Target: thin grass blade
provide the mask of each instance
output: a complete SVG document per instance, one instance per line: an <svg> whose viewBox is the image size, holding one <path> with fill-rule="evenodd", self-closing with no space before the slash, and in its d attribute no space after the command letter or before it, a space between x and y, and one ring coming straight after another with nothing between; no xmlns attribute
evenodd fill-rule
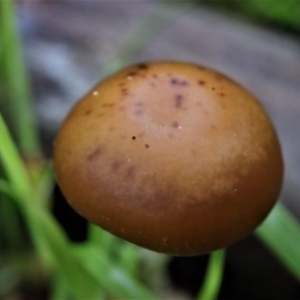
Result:
<svg viewBox="0 0 300 300"><path fill-rule="evenodd" d="M257 229L255 233L260 239L277 257L292 273L300 282L300 223L296 219L283 205L279 203L275 207L267 218L261 226Z"/></svg>
<svg viewBox="0 0 300 300"><path fill-rule="evenodd" d="M210 254L210 258L208 264L207 270L203 284L197 298L199 300L212 300L217 299L218 294L222 283L223 273L225 258L225 250L218 250Z"/></svg>

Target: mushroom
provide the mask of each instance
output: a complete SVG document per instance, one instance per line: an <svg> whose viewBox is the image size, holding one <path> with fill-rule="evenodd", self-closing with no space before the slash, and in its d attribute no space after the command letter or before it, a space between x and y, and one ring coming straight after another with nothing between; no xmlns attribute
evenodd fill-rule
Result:
<svg viewBox="0 0 300 300"><path fill-rule="evenodd" d="M196 64L181 62L151 62L131 66L120 71L98 84L74 106L59 130L54 149L54 164L58 182L68 202L80 214L109 232L132 243L159 252L175 255L196 255L206 253L231 244L244 237L256 228L265 218L275 203L280 191L283 175L283 162L279 142L273 126L264 109L252 95L237 83L217 71Z"/></svg>

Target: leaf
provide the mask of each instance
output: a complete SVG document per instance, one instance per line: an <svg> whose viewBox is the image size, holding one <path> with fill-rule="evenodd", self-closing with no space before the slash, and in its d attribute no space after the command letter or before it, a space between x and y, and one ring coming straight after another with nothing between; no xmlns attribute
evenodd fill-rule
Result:
<svg viewBox="0 0 300 300"><path fill-rule="evenodd" d="M100 248L95 247L87 245L78 245L76 251L85 262L85 264L91 273L93 273L95 277L97 277L102 288L107 292L113 295L121 297L123 299L141 299L145 300L150 299L157 299L157 296L151 293L150 291L134 278L125 272L115 264L113 264L108 260L106 255L103 256Z"/></svg>
<svg viewBox="0 0 300 300"><path fill-rule="evenodd" d="M2 83L5 87L7 97L9 97L7 105L10 120L13 120L12 125L14 125L13 130L23 154L28 157L36 157L39 153L39 147L37 130L34 115L34 111L32 108L32 98L30 88L29 79L26 71L25 64L22 52L22 45L16 24L15 1L11 0L0 1L0 23L1 57L1 69Z"/></svg>
<svg viewBox="0 0 300 300"><path fill-rule="evenodd" d="M137 278L138 277L139 269L139 248L131 243L120 241L119 259L120 263L120 264L124 270L133 277Z"/></svg>
<svg viewBox="0 0 300 300"><path fill-rule="evenodd" d="M292 273L300 282L300 224L296 219L283 205L279 203L274 208L270 214L261 226L257 229L255 233L260 239L277 257Z"/></svg>

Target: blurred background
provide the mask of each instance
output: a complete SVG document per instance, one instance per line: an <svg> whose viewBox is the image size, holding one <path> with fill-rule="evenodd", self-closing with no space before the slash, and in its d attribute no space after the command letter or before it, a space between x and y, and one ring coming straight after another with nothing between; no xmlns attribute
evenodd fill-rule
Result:
<svg viewBox="0 0 300 300"><path fill-rule="evenodd" d="M219 70L240 82L261 101L275 124L282 146L285 163L285 178L280 200L289 211L297 228L300 215L300 0L264 0L148 1L137 0L113 1L22 0L15 3L16 11L10 14L10 19L2 4L0 16L0 110L14 137L18 140L19 123L22 107L16 100L9 100L11 92L18 89L18 84L10 87L7 82L22 81L30 101L30 121L34 127L41 145L38 161L42 161L43 168L51 160L54 138L59 126L73 104L101 79L126 65L147 60L181 60L202 64ZM141 285L155 294L154 299L196 299L205 277L209 256L182 258L169 257L138 249L99 231L93 242L97 253L103 260L92 273L97 277L97 270L110 279L108 283L102 278L95 299L139 299L148 295L137 288ZM67 271L61 273L57 268L48 266L43 257L36 254L36 237L32 238L33 234L44 235L40 232L34 233L18 204L7 205L8 197L0 195L0 299L92 299L83 293L72 293L68 279L62 279L74 272L65 265L65 260L71 248L53 249L54 257L49 265L60 265ZM278 256L279 250L273 251L260 235L254 234L227 249L218 299L300 299L300 280ZM53 185L53 175L50 170L48 182L44 187L51 199L46 206L53 223L58 223L61 236L65 235L70 247L86 246L93 234L89 225L69 208L57 186ZM289 245L293 252L300 252L300 231L295 231L295 238ZM10 40L13 30L9 32L7 25L11 21L16 23L15 32L20 34L19 44ZM85 266L94 262L92 258L87 263L86 256L95 257L85 249L84 255L78 255L73 259L81 260ZM56 244L55 235L51 233L44 246ZM18 56L25 60L16 60L9 77L9 62ZM20 79L23 68L18 69L22 61L27 70ZM4 146L0 134L0 147ZM6 177L2 169L0 176ZM299 270L300 264L293 267Z"/></svg>

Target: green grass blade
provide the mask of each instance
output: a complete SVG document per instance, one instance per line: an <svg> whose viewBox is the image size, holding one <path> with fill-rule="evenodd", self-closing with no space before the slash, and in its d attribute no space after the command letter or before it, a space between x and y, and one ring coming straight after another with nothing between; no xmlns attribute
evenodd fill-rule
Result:
<svg viewBox="0 0 300 300"><path fill-rule="evenodd" d="M13 142L12 138L0 112L0 134L1 138L0 151L0 160L2 164L4 171L6 174L9 181L13 187L13 189L21 194L26 194L30 193L31 185L28 172L26 170L21 157L16 146Z"/></svg>
<svg viewBox="0 0 300 300"><path fill-rule="evenodd" d="M100 247L102 252L107 252L107 253L111 252L115 245L118 243L118 239L113 235L99 227L93 224L89 224L88 239L88 243L91 245L96 245Z"/></svg>
<svg viewBox="0 0 300 300"><path fill-rule="evenodd" d="M152 290L156 291L160 291L164 289L167 284L168 286L168 279L166 276L166 272L169 263L171 259L171 256L164 254L158 253L147 249L141 248L139 252L140 260L139 268L140 277L144 279L148 286L150 286Z"/></svg>
<svg viewBox="0 0 300 300"><path fill-rule="evenodd" d="M49 201L52 196L53 191L55 182L54 179L54 174L53 167L52 163L48 163L48 164L44 166L39 175L40 175L36 184L36 193L38 194L41 201L41 204L48 208L49 205Z"/></svg>
<svg viewBox="0 0 300 300"><path fill-rule="evenodd" d="M98 294L99 284L97 279L86 267L82 260L75 255L72 250L72 245L67 240L61 229L56 226L52 219L48 218L43 215L43 222L39 216L39 223L41 230L39 236L44 238L43 243L46 247L46 249L50 249L54 257L55 267L55 273L61 274L66 282L69 290L78 299L95 299ZM31 212L36 214L36 210Z"/></svg>
<svg viewBox="0 0 300 300"><path fill-rule="evenodd" d="M92 246L88 244L77 246L76 251L84 261L85 259L85 264L90 271L94 276L98 278L101 287L105 289L105 291L113 295L121 297L123 299L141 299L146 300L155 299L159 298L151 292L136 279L128 274L116 264L112 264L105 254L103 256L100 248Z"/></svg>
<svg viewBox="0 0 300 300"><path fill-rule="evenodd" d="M64 278L59 275L54 275L54 277L52 281L51 295L50 298L52 300L59 300L66 299L70 298L70 292L69 292L67 284L65 282Z"/></svg>
<svg viewBox="0 0 300 300"><path fill-rule="evenodd" d="M247 1L242 1L239 4L243 12L255 18L273 22L277 24L281 24L281 26L289 26L295 28L300 29L300 9L299 0L272 1L272 5L269 1L245 0Z"/></svg>
<svg viewBox="0 0 300 300"><path fill-rule="evenodd" d="M203 284L197 298L199 300L212 300L217 299L218 294L222 283L223 273L225 258L225 250L218 250L210 254L210 258L208 264L207 270Z"/></svg>
<svg viewBox="0 0 300 300"><path fill-rule="evenodd" d="M260 239L277 257L292 273L300 282L300 224L296 219L283 205L279 203L275 207L267 218L261 226L257 229L255 233Z"/></svg>
<svg viewBox="0 0 300 300"><path fill-rule="evenodd" d="M138 272L138 248L132 244L126 243L109 233L96 226L91 224L89 228L89 240L84 247L78 247L78 252L90 267L90 269L97 277L98 275L102 288L104 288L106 292L121 297L126 295L129 299L133 297L141 297L147 295L146 288L142 287L140 283L132 278L137 278ZM112 274L110 279L107 274ZM97 248L97 258L95 251ZM128 279L124 279L127 275Z"/></svg>
<svg viewBox="0 0 300 300"><path fill-rule="evenodd" d="M139 257L138 253L139 251L138 247L132 244L122 241L118 238L106 231L97 226L90 224L89 229L89 239L88 244L93 245L97 247L101 250L102 255L106 255L109 260L117 260L120 265L128 274L137 276L138 273Z"/></svg>
<svg viewBox="0 0 300 300"><path fill-rule="evenodd" d="M119 260L120 266L130 275L137 278L139 273L139 261L140 257L139 255L140 249L136 246L130 243L121 241L120 243Z"/></svg>
<svg viewBox="0 0 300 300"><path fill-rule="evenodd" d="M12 196L14 195L13 190L10 184L6 180L0 179L0 193L2 193L8 196Z"/></svg>
<svg viewBox="0 0 300 300"><path fill-rule="evenodd" d="M39 145L36 124L32 104L32 96L30 90L30 86L22 53L22 47L20 38L16 24L15 6L13 0L0 1L0 20L1 60L1 68L2 85L5 85L6 95L9 101L6 105L9 111L9 116L13 121L13 131L16 137L22 153L26 157L32 157L34 158L39 155Z"/></svg>
<svg viewBox="0 0 300 300"><path fill-rule="evenodd" d="M6 251L12 254L18 255L22 253L24 250L25 245L27 245L27 240L24 234L24 226L21 221L21 217L18 211L18 206L14 202L10 201L5 195L1 195L1 181L0 183L0 210L1 214L0 223L0 228L1 240L3 238Z"/></svg>

